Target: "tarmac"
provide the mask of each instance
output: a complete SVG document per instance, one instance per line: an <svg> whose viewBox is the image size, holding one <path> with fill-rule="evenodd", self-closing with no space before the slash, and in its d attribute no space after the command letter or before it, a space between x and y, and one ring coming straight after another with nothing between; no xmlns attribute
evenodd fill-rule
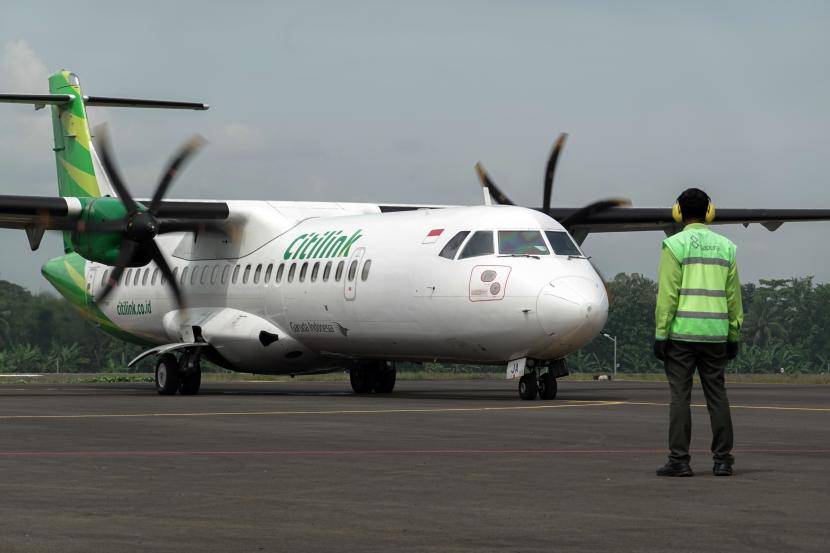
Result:
<svg viewBox="0 0 830 553"><path fill-rule="evenodd" d="M731 478L712 477L707 412L698 386L693 397L693 478L657 478L653 471L665 461L668 411L666 384L622 381L561 382L558 400L521 402L511 381L401 381L391 395L354 396L347 382L297 382L206 384L199 396L158 397L150 384L0 385L0 548L1 552L186 551L215 552L374 551L717 552L830 551L830 386L770 385L733 385L729 389L736 435L736 473Z"/></svg>

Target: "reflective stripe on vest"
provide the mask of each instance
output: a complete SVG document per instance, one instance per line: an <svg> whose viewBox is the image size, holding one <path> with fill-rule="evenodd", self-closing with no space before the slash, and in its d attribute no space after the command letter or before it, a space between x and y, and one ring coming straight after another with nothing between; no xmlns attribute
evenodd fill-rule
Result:
<svg viewBox="0 0 830 553"><path fill-rule="evenodd" d="M665 245L682 266L682 280L677 310L670 327L669 338L684 341L723 342L727 339L729 330L728 311L726 296L726 281L729 268L734 262L736 249L731 241L711 231L703 225L694 224L663 241Z"/></svg>

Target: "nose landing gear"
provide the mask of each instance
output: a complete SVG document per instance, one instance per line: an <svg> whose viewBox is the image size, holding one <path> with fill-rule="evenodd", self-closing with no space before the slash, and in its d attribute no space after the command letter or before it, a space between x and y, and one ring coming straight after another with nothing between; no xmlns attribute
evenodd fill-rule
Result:
<svg viewBox="0 0 830 553"><path fill-rule="evenodd" d="M564 358L552 361L546 360L537 361L533 360L528 360L524 375L520 378L518 390L519 396L522 400L534 400L537 396L543 400L551 400L555 399L558 391L557 378L563 376L567 376L569 373Z"/></svg>

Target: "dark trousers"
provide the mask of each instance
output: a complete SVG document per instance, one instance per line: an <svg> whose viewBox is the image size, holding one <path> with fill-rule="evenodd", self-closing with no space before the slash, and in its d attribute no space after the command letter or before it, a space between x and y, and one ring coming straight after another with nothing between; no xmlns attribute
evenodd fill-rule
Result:
<svg viewBox="0 0 830 553"><path fill-rule="evenodd" d="M669 461L675 463L688 463L690 459L689 450L692 426L690 403L694 372L697 367L705 396L712 430L712 441L711 448L715 462L732 464L734 460L731 454L733 446L733 430L729 404L725 388L724 373L727 362L726 343L717 343L670 341L667 346L666 357L664 365L671 393L669 439L670 454Z"/></svg>

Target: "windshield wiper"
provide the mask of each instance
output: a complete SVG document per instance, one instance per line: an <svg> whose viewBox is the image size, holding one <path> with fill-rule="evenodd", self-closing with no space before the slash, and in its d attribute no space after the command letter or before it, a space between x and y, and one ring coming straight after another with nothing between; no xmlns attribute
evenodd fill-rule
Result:
<svg viewBox="0 0 830 553"><path fill-rule="evenodd" d="M501 257L524 257L529 258L540 259L540 256L532 254L502 254L498 256Z"/></svg>

